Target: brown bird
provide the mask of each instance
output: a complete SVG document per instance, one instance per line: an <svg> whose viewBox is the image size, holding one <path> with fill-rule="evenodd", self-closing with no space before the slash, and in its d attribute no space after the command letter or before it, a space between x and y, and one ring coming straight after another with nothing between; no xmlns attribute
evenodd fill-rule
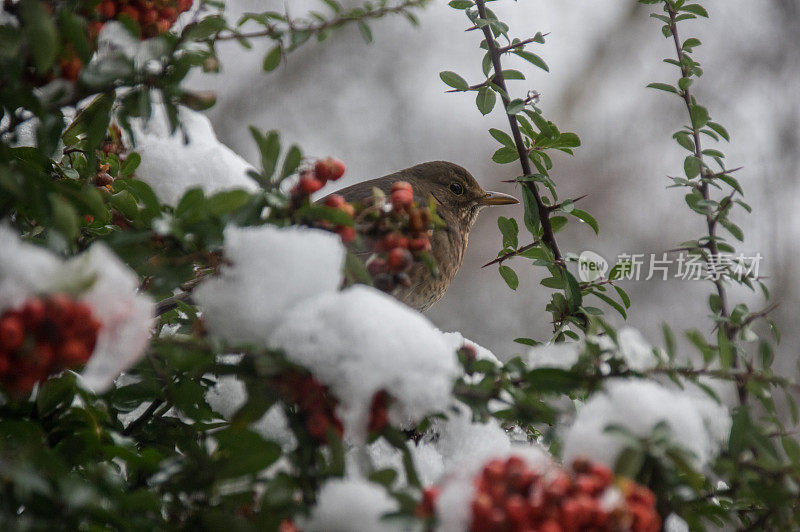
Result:
<svg viewBox="0 0 800 532"><path fill-rule="evenodd" d="M363 201L371 197L373 188L377 188L388 194L395 181L407 181L413 186L415 202L426 206L432 196L436 203L436 212L447 226L435 231L431 240L431 252L438 266L438 276L432 275L428 268L417 262L408 273L411 283L406 287L400 286L393 292L394 296L408 305L421 311L427 309L442 297L462 263L472 226L483 206L517 204L518 200L506 194L485 191L468 171L459 165L443 161L433 161L424 163L381 177L356 184L337 191L348 202Z"/></svg>

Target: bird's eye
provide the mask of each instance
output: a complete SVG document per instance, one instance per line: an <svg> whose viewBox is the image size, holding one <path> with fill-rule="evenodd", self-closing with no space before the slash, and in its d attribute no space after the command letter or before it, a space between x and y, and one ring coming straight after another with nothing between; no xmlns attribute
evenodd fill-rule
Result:
<svg viewBox="0 0 800 532"><path fill-rule="evenodd" d="M449 187L452 192L457 195L461 195L463 193L463 189L462 185L456 182L452 183L451 183Z"/></svg>

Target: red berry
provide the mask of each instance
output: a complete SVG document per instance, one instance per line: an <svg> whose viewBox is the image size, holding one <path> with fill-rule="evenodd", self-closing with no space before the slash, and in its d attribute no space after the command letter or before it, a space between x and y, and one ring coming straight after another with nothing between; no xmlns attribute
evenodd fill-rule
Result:
<svg viewBox="0 0 800 532"><path fill-rule="evenodd" d="M59 351L60 359L68 366L83 364L91 355L91 354L84 343L78 340L73 339L67 341L60 347Z"/></svg>
<svg viewBox="0 0 800 532"><path fill-rule="evenodd" d="M314 171L318 178L324 181L331 180L337 180L345 173L345 166L343 162L334 158L330 157L328 158L317 161L314 168Z"/></svg>
<svg viewBox="0 0 800 532"><path fill-rule="evenodd" d="M506 514L510 520L516 523L522 523L526 521L528 516L527 504L524 498L521 495L515 494L507 498L504 508Z"/></svg>
<svg viewBox="0 0 800 532"><path fill-rule="evenodd" d="M98 21L94 21L89 23L88 30L89 36L93 38L97 37L105 23Z"/></svg>
<svg viewBox="0 0 800 532"><path fill-rule="evenodd" d="M504 472L505 466L502 460L497 459L493 459L484 466L482 473L483 477L490 482L501 481Z"/></svg>
<svg viewBox="0 0 800 532"><path fill-rule="evenodd" d="M172 21L164 19L159 19L156 24L156 30L158 34L162 34L167 32L172 25Z"/></svg>
<svg viewBox="0 0 800 532"><path fill-rule="evenodd" d="M39 324L45 316L45 306L41 299L37 298L34 298L27 300L21 311L22 313L23 320L26 326L31 327Z"/></svg>
<svg viewBox="0 0 800 532"><path fill-rule="evenodd" d="M185 12L192 8L193 0L178 0L177 3L178 8L180 12Z"/></svg>
<svg viewBox="0 0 800 532"><path fill-rule="evenodd" d="M298 190L304 195L308 196L319 190L324 186L324 182L320 180L309 174L306 174L301 176L298 182Z"/></svg>
<svg viewBox="0 0 800 532"><path fill-rule="evenodd" d="M353 227L342 225L336 227L335 231L340 237L343 243L347 244L351 242L355 239L356 233L355 229Z"/></svg>
<svg viewBox="0 0 800 532"><path fill-rule="evenodd" d="M598 484L601 488L605 488L609 486L613 481L614 475L610 468L602 464L592 464L589 469L589 473L597 480Z"/></svg>
<svg viewBox="0 0 800 532"><path fill-rule="evenodd" d="M409 240L408 249L415 252L430 251L431 249L431 245L429 239L426 237L416 237Z"/></svg>
<svg viewBox="0 0 800 532"><path fill-rule="evenodd" d="M158 12L154 9L146 9L141 15L141 23L145 25L155 24L158 20Z"/></svg>
<svg viewBox="0 0 800 532"><path fill-rule="evenodd" d="M391 193L401 190L405 190L413 194L413 188L411 184L405 181L397 181L392 184L390 191Z"/></svg>
<svg viewBox="0 0 800 532"><path fill-rule="evenodd" d="M421 502L417 506L415 513L418 517L432 517L435 512L435 505L442 490L437 486L433 486L424 490Z"/></svg>
<svg viewBox="0 0 800 532"><path fill-rule="evenodd" d="M279 524L278 532L299 532L299 530L295 524L290 520L284 520Z"/></svg>
<svg viewBox="0 0 800 532"><path fill-rule="evenodd" d="M166 6L160 10L160 16L164 19L168 20L171 24L177 17L177 12L175 8L170 6Z"/></svg>
<svg viewBox="0 0 800 532"><path fill-rule="evenodd" d="M33 365L47 373L50 373L53 368L52 366L56 361L56 350L50 343L37 343L35 347L35 355L36 359L33 361Z"/></svg>
<svg viewBox="0 0 800 532"><path fill-rule="evenodd" d="M140 14L138 9L128 3L127 5L123 6L119 13L126 15L138 23Z"/></svg>
<svg viewBox="0 0 800 532"><path fill-rule="evenodd" d="M550 500L556 500L565 496L569 490L571 483L569 478L565 473L559 472L549 483L545 488L545 496Z"/></svg>
<svg viewBox="0 0 800 532"><path fill-rule="evenodd" d="M328 159L330 175L329 179L335 181L342 177L346 170L346 168L343 162L335 158Z"/></svg>
<svg viewBox="0 0 800 532"><path fill-rule="evenodd" d="M108 19L113 18L116 14L116 8L115 3L109 0L104 0L106 1L101 2L97 7L98 12L104 17Z"/></svg>
<svg viewBox="0 0 800 532"><path fill-rule="evenodd" d="M7 313L0 321L0 348L9 351L13 351L21 347L25 337L25 328L22 317L15 313Z"/></svg>
<svg viewBox="0 0 800 532"><path fill-rule="evenodd" d="M407 248L409 245L408 239L398 233L388 233L383 239L381 243L381 248L385 251L389 251L396 248Z"/></svg>
<svg viewBox="0 0 800 532"><path fill-rule="evenodd" d="M306 426L308 431L311 436L318 440L323 441L326 439L327 430L330 425L328 418L324 413L318 411L311 414L311 415L306 422Z"/></svg>
<svg viewBox="0 0 800 532"><path fill-rule="evenodd" d="M413 201L413 192L408 190L397 190L391 193L390 198L392 205L393 209L397 211L402 211L406 209L412 205Z"/></svg>
<svg viewBox="0 0 800 532"><path fill-rule="evenodd" d="M382 258L376 256L367 266L367 270L370 275L374 277L387 272L387 266L386 261Z"/></svg>
<svg viewBox="0 0 800 532"><path fill-rule="evenodd" d="M398 247L390 250L387 255L387 260L386 258L387 265L390 271L401 272L410 268L413 262L413 258L411 254L407 249Z"/></svg>
<svg viewBox="0 0 800 532"><path fill-rule="evenodd" d="M370 417L368 427L369 432L380 432L388 423L388 414L387 409L389 401L389 395L384 391L380 391L375 393L372 400L370 410Z"/></svg>
<svg viewBox="0 0 800 532"><path fill-rule="evenodd" d="M336 208L340 208L347 203L341 195L337 194L332 194L325 199L325 205L329 207Z"/></svg>
<svg viewBox="0 0 800 532"><path fill-rule="evenodd" d="M82 62L78 57L74 57L68 60L62 60L59 64L62 78L69 81L77 81L83 66Z"/></svg>
<svg viewBox="0 0 800 532"><path fill-rule="evenodd" d="M556 520L552 519L548 519L540 524L537 530L540 532L563 532L564 529L562 527Z"/></svg>

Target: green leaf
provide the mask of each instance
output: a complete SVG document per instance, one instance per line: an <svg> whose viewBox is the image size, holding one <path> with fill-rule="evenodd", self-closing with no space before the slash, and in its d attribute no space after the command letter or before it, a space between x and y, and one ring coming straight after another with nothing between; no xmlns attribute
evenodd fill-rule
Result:
<svg viewBox="0 0 800 532"><path fill-rule="evenodd" d="M599 234L599 226L597 222L594 217L587 212L579 209L574 209L569 213L575 217L587 224L593 229L596 234Z"/></svg>
<svg viewBox="0 0 800 532"><path fill-rule="evenodd" d="M690 155L685 158L684 165L685 175L690 179L696 177L700 174L701 168L701 163L699 159L692 155Z"/></svg>
<svg viewBox="0 0 800 532"><path fill-rule="evenodd" d="M197 23L187 25L183 32L183 38L190 40L203 40L208 38L226 28L227 24L224 18L218 15L214 15L205 18Z"/></svg>
<svg viewBox="0 0 800 532"><path fill-rule="evenodd" d="M500 164L507 164L516 161L519 157L518 151L514 148L505 146L495 152L492 157L493 161Z"/></svg>
<svg viewBox="0 0 800 532"><path fill-rule="evenodd" d="M225 190L212 195L206 201L206 208L210 214L217 215L227 214L237 210L247 204L251 198L250 193L244 190Z"/></svg>
<svg viewBox="0 0 800 532"><path fill-rule="evenodd" d="M718 134L727 141L731 141L729 135L727 131L723 126L718 123L711 121L709 121L706 125Z"/></svg>
<svg viewBox="0 0 800 532"><path fill-rule="evenodd" d="M549 73L549 68L545 61L541 57L536 54L523 50L518 50L513 53L518 56L524 59L532 64L537 67Z"/></svg>
<svg viewBox="0 0 800 532"><path fill-rule="evenodd" d="M372 32L369 26L363 20L359 20L357 24L359 30L363 38L366 43L373 43L373 37Z"/></svg>
<svg viewBox="0 0 800 532"><path fill-rule="evenodd" d="M262 67L264 71L271 71L278 67L280 63L282 56L282 48L280 45L276 45L265 55Z"/></svg>
<svg viewBox="0 0 800 532"><path fill-rule="evenodd" d="M58 41L58 32L52 17L44 3L34 0L20 0L18 9L28 40L36 67L40 74L45 74L53 65L59 50Z"/></svg>
<svg viewBox="0 0 800 532"><path fill-rule="evenodd" d="M695 148L694 142L689 133L682 131L674 134L673 137L678 143L681 146L691 152L694 152Z"/></svg>
<svg viewBox="0 0 800 532"><path fill-rule="evenodd" d="M507 107L507 115L515 115L523 111L525 107L525 102L521 99L515 99L509 103Z"/></svg>
<svg viewBox="0 0 800 532"><path fill-rule="evenodd" d="M675 87L669 84L663 83L651 83L647 85L648 88L652 88L673 93L677 93L679 91Z"/></svg>
<svg viewBox="0 0 800 532"><path fill-rule="evenodd" d="M479 89L476 96L476 106L483 115L489 114L494 108L496 101L496 92L487 86L484 86Z"/></svg>
<svg viewBox="0 0 800 532"><path fill-rule="evenodd" d="M631 302L630 298L625 290L620 287L616 285L612 285L618 294L621 300L626 308L630 308Z"/></svg>
<svg viewBox="0 0 800 532"><path fill-rule="evenodd" d="M554 233L556 233L560 231L567 225L568 221L567 217L561 216L554 216L550 218L551 228Z"/></svg>
<svg viewBox="0 0 800 532"><path fill-rule="evenodd" d="M218 442L218 446L214 453L214 471L218 478L233 478L251 474L255 474L275 463L281 454L281 447L274 442L265 440L258 434L250 430L229 428L214 433L214 438Z"/></svg>
<svg viewBox="0 0 800 532"><path fill-rule="evenodd" d="M473 6L474 2L470 0L451 0L448 5L452 8L462 10L467 9Z"/></svg>
<svg viewBox="0 0 800 532"><path fill-rule="evenodd" d="M137 152L132 152L126 156L126 157L120 168L119 172L120 176L127 176L134 173L134 172L141 162L141 157Z"/></svg>
<svg viewBox="0 0 800 532"><path fill-rule="evenodd" d="M519 284L519 280L517 275L513 269L502 264L499 268L499 273L506 283L512 290L516 290Z"/></svg>
<svg viewBox="0 0 800 532"><path fill-rule="evenodd" d="M679 11L685 11L700 16L708 18L708 13L705 8L698 4L688 4L678 8Z"/></svg>
<svg viewBox="0 0 800 532"><path fill-rule="evenodd" d="M489 130L491 136L496 140L505 146L516 149L516 147L513 140L508 134L501 130L493 128Z"/></svg>
<svg viewBox="0 0 800 532"><path fill-rule="evenodd" d="M562 271L565 278L565 295L570 307L570 311L573 312L579 308L582 304L582 294L580 286L578 282L570 272L565 269Z"/></svg>
<svg viewBox="0 0 800 532"><path fill-rule="evenodd" d="M497 221L498 227L500 229L503 239L503 247L515 249L518 247L518 238L519 226L514 218L499 217Z"/></svg>
<svg viewBox="0 0 800 532"><path fill-rule="evenodd" d="M296 145L292 145L284 159L283 167L281 173L281 178L284 178L294 173L297 169L302 159L302 152Z"/></svg>
<svg viewBox="0 0 800 532"><path fill-rule="evenodd" d="M454 88L458 90L468 90L469 86L466 80L456 73L451 71L444 71L439 74L442 81L449 86Z"/></svg>
<svg viewBox="0 0 800 532"><path fill-rule="evenodd" d="M54 228L59 232L70 242L78 237L79 229L78 213L73 206L61 197L56 194L51 194L49 198L52 210Z"/></svg>
<svg viewBox="0 0 800 532"><path fill-rule="evenodd" d="M520 338L515 338L513 341L522 345L533 346L539 345L540 343L533 339L524 337L518 337Z"/></svg>
<svg viewBox="0 0 800 532"><path fill-rule="evenodd" d="M539 237L540 230L539 232L540 215L536 201L534 196L527 185L522 187L524 214L524 222L526 227L535 238Z"/></svg>
<svg viewBox="0 0 800 532"><path fill-rule="evenodd" d="M275 171L280 150L280 143L279 134L275 131L269 131L265 137L262 133L255 128L251 126L250 130L259 148L261 156L261 165L263 169L264 176L268 179L272 177Z"/></svg>
<svg viewBox="0 0 800 532"><path fill-rule="evenodd" d="M682 49L686 51L691 52L693 48L701 45L701 41L699 39L695 38L687 38L682 45Z"/></svg>
<svg viewBox="0 0 800 532"><path fill-rule="evenodd" d="M524 80L525 78L524 74L517 70L511 69L503 70L503 77L507 80Z"/></svg>
<svg viewBox="0 0 800 532"><path fill-rule="evenodd" d="M709 117L707 109L705 107L697 105L693 105L690 110L691 123L694 129L699 130L709 122Z"/></svg>

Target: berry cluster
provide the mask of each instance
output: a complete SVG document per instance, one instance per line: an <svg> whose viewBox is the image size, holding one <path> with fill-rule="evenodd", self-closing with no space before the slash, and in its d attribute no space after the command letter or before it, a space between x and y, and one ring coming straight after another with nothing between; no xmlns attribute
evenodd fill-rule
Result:
<svg viewBox="0 0 800 532"><path fill-rule="evenodd" d="M399 285L407 286L411 283L407 273L416 260L422 260L431 249L430 238L432 231L432 215L427 207L415 206L413 187L408 183L401 180L392 184L389 198L391 206L391 211L381 211L380 215L366 232L371 235L372 250L375 254L367 264L367 270L373 278L376 287L386 292L390 292Z"/></svg>
<svg viewBox="0 0 800 532"><path fill-rule="evenodd" d="M313 167L301 171L299 180L290 193L294 202L298 204L305 202L314 193L323 188L328 181L336 181L344 175L346 168L343 162L333 157L329 157L317 161ZM352 204L346 202L342 196L334 194L325 199L325 205L342 211L352 218L356 212ZM356 235L355 229L350 226L340 224L332 227L345 244L352 242ZM321 225L329 230L332 226L326 222Z"/></svg>
<svg viewBox="0 0 800 532"><path fill-rule="evenodd" d="M101 0L95 7L93 12L83 12L90 20L88 27L88 33L92 43L96 43L96 39L106 22L124 17L134 21L138 24L140 39L150 38L167 32L173 25L180 14L191 9L194 0ZM73 48L68 45L63 48L58 60L60 77L70 81L77 81L84 64Z"/></svg>
<svg viewBox="0 0 800 532"><path fill-rule="evenodd" d="M408 272L416 262L422 262L431 268L436 268L429 254L431 247L430 238L434 228L434 217L428 207L415 205L413 188L408 182L398 181L393 183L387 198L384 193L376 189L372 197L354 204L348 202L340 194L332 194L325 198L323 205L343 212L346 216L354 221L354 226L338 223L323 219L298 220L299 223L306 223L336 232L345 244L351 243L358 234L363 236L372 255L365 265L376 287L390 294L397 286L410 286L411 281ZM333 157L316 161L314 167L302 170L298 181L290 192L292 208L297 209L308 204L310 196L321 189L327 182L339 179L345 172L345 164Z"/></svg>
<svg viewBox="0 0 800 532"><path fill-rule="evenodd" d="M274 380L276 387L287 404L296 405L298 413L304 416L306 429L312 437L320 443L326 444L328 429L332 428L340 437L343 433L343 425L334 412L338 401L330 393L327 387L316 380L313 376L297 371L289 371ZM372 398L368 428L369 432L380 432L388 423L388 414L387 409L390 401L387 393L379 390Z"/></svg>
<svg viewBox="0 0 800 532"><path fill-rule="evenodd" d="M31 298L20 308L6 311L0 317L0 381L5 389L14 394L23 394L29 392L36 382L42 381L50 375L86 362L93 352L101 324L93 315L89 306L63 295L53 295L45 298Z"/></svg>
<svg viewBox="0 0 800 532"><path fill-rule="evenodd" d="M145 39L167 32L175 22L180 14L192 8L193 0L103 0L94 8L100 19L90 24L90 34L96 36L106 21L116 19L125 16L138 23L140 30L140 38Z"/></svg>
<svg viewBox="0 0 800 532"><path fill-rule="evenodd" d="M506 459L495 459L488 462L475 481L475 493L471 504L472 516L470 530L474 532L505 531L531 531L552 532L613 531L656 532L660 530L661 520L655 509L655 498L650 490L628 479L615 479L610 468L578 459L569 472L561 469L541 473L530 468L523 458L512 456ZM434 516L439 487L434 487L425 491L416 513L421 517ZM608 488L620 490L618 501L606 496Z"/></svg>

